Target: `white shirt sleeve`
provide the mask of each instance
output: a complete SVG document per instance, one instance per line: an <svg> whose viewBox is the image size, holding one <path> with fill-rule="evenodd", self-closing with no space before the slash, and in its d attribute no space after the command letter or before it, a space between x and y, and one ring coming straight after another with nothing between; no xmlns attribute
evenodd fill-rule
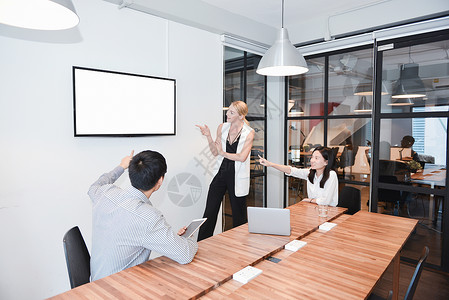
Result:
<svg viewBox="0 0 449 300"><path fill-rule="evenodd" d="M301 169L293 167L290 166L290 173L288 174L286 173L287 176L292 176L298 178L307 180L310 170L311 169Z"/></svg>
<svg viewBox="0 0 449 300"><path fill-rule="evenodd" d="M324 190L321 197L316 198L316 203L320 205L322 205L337 206L338 202L338 179L337 175L335 171L330 171L329 177L324 186Z"/></svg>

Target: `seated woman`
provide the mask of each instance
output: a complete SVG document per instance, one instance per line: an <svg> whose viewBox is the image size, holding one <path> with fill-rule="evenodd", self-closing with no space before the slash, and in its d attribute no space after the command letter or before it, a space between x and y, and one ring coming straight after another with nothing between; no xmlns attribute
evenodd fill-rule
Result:
<svg viewBox="0 0 449 300"><path fill-rule="evenodd" d="M336 172L332 170L333 163L334 159L332 149L325 147L318 147L312 152L312 156L310 161L311 165L311 169L300 169L286 165L281 165L273 163L259 156L261 165L268 167L272 167L284 173L289 176L293 176L298 178L307 180L307 192L308 198L301 200L322 205L338 206L338 180Z"/></svg>

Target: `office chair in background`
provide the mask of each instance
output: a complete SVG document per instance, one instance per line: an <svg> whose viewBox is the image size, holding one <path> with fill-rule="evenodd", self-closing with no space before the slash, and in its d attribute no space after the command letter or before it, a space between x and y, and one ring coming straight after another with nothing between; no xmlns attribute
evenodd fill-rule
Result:
<svg viewBox="0 0 449 300"><path fill-rule="evenodd" d="M77 225L66 233L63 238L63 243L66 261L70 283L72 289L76 287L84 284L90 282L90 255L82 235Z"/></svg>
<svg viewBox="0 0 449 300"><path fill-rule="evenodd" d="M406 164L400 161L386 160L379 160L379 182L386 183L402 185L411 185L411 176L410 171ZM410 193L403 191L386 189L378 188L378 202L393 203L394 207L393 211L393 215L398 216L401 205L409 201ZM407 205L407 212L410 217L408 209L408 203Z"/></svg>
<svg viewBox="0 0 449 300"><path fill-rule="evenodd" d="M351 214L352 215L359 211L361 208L361 194L360 190L354 187L348 186L344 186L339 192L338 207L343 207L348 208L347 214Z"/></svg>
<svg viewBox="0 0 449 300"><path fill-rule="evenodd" d="M350 173L349 177L353 179L352 170L352 166L354 165L355 161L355 157L358 150L358 146L348 145L350 146L345 146L341 155L339 159L339 167L342 168L343 179L346 176L345 171L345 167L350 167Z"/></svg>

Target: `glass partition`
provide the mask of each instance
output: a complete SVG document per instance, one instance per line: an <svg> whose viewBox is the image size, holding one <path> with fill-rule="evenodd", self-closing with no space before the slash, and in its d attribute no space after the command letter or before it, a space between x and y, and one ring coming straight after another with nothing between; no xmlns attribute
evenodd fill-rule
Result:
<svg viewBox="0 0 449 300"><path fill-rule="evenodd" d="M225 47L224 55L225 64L224 87L224 100L223 111L225 115L227 109L232 102L237 100L244 101L248 107L247 119L250 125L255 131L255 136L253 142L253 146L250 153L250 191L246 198L247 206L254 206L263 207L265 204L265 196L266 174L263 167L258 163L258 155L264 156L266 147L266 111L265 107L266 91L266 81L265 76L258 75L255 71L261 57L247 52L235 49L229 47ZM223 205L223 229L224 231L232 228L232 211L229 199L226 193Z"/></svg>
<svg viewBox="0 0 449 300"><path fill-rule="evenodd" d="M255 72L256 68L261 57L248 56L248 68L246 74L246 78L247 82L246 87L247 87L246 92L247 93L246 97L248 108L248 117L260 117L264 118L265 114L265 77L260 75Z"/></svg>
<svg viewBox="0 0 449 300"><path fill-rule="evenodd" d="M288 94L288 117L320 116L324 115L324 91L325 59L321 56L320 58L307 60L309 70L306 74L289 77Z"/></svg>
<svg viewBox="0 0 449 300"><path fill-rule="evenodd" d="M380 131L379 166L379 188L377 192L377 212L406 217L420 219L420 224L417 228L417 232L411 237L404 248L404 256L412 256L414 249L423 243L422 237L432 238L436 241L441 239L444 191L446 179L447 131L448 118L415 118L381 119ZM432 247L428 262L440 266L441 252L441 247ZM441 106L440 110L447 110L447 106ZM393 187L383 185L381 184L389 184ZM422 108L426 110L431 108Z"/></svg>
<svg viewBox="0 0 449 300"><path fill-rule="evenodd" d="M328 147L335 149L337 153L336 164L336 169L340 178L353 181L369 182L371 151L371 132L372 122L370 118L349 118L347 119L332 119L328 121L328 131L327 133Z"/></svg>
<svg viewBox="0 0 449 300"><path fill-rule="evenodd" d="M373 53L372 49L366 49L357 51L343 53L329 56L329 72L328 103L329 115L342 115L365 114L371 114L372 109L373 87Z"/></svg>
<svg viewBox="0 0 449 300"><path fill-rule="evenodd" d="M449 108L449 97L447 97L449 90L449 62L447 41L437 41L439 42L415 45L386 51L383 58L382 73L382 86L387 92L382 95L381 110L384 113L391 113L414 112L417 107L426 108L443 106L447 112Z"/></svg>
<svg viewBox="0 0 449 300"><path fill-rule="evenodd" d="M312 150L317 147L324 145L324 132L322 129L323 123L323 119L304 119L302 120L288 120L288 141L287 164L299 168L306 168L310 167L310 161ZM287 205L293 204L301 200L307 196L306 189L306 181L292 177L288 177L287 184L289 193L287 201Z"/></svg>

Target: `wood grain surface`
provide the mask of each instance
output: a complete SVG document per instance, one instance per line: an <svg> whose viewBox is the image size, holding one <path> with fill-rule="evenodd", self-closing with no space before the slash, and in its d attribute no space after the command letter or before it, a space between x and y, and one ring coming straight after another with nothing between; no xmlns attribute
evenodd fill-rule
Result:
<svg viewBox="0 0 449 300"><path fill-rule="evenodd" d="M193 261L186 265L181 265L165 257L160 257L93 282L86 284L56 296L50 299L194 299L207 294L232 279L233 274L249 265L253 266L263 261L267 257L280 252L287 243L294 239L302 238L317 230L318 226L327 221L331 221L343 214L346 209L342 208L331 208L328 218L320 218L315 204L300 202L290 207L292 232L290 236L282 236L258 234L250 234L246 224L199 242L199 249Z"/></svg>
<svg viewBox="0 0 449 300"><path fill-rule="evenodd" d="M403 218L360 211L329 231L312 240L297 252L293 253L248 283L232 291L226 295L224 291L222 296L231 299L365 299L391 263L395 262L396 273L394 281L398 282L399 270L399 253L405 242L417 224L417 220Z"/></svg>

